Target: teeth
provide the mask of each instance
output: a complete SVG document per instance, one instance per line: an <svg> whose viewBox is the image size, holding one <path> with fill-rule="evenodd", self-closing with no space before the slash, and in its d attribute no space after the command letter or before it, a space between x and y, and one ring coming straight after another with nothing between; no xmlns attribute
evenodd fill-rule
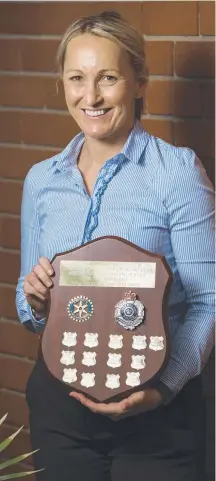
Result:
<svg viewBox="0 0 216 481"><path fill-rule="evenodd" d="M106 111L104 110L99 110L95 111L89 110L85 110L86 115L91 116L89 117L94 117L104 115Z"/></svg>

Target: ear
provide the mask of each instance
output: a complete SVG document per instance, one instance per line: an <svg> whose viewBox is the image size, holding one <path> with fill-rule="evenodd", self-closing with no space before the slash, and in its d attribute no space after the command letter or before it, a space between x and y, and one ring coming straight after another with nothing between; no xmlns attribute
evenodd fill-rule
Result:
<svg viewBox="0 0 216 481"><path fill-rule="evenodd" d="M136 98L138 99L144 97L147 85L147 81L145 80L139 80L137 83L137 89Z"/></svg>

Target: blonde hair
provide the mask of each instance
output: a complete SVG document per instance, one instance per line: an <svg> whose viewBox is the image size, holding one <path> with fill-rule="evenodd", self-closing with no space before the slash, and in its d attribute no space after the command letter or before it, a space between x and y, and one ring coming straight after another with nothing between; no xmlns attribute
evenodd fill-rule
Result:
<svg viewBox="0 0 216 481"><path fill-rule="evenodd" d="M62 74L64 69L64 64L66 51L68 44L72 38L86 33L90 33L97 36L107 38L119 44L129 55L132 67L135 73L136 78L143 84L147 82L148 77L144 49L144 38L122 18L120 14L114 11L105 11L99 14L86 17L82 17L69 26L63 36L57 52L57 62L59 73ZM135 98L135 117L140 119L143 111L143 98Z"/></svg>

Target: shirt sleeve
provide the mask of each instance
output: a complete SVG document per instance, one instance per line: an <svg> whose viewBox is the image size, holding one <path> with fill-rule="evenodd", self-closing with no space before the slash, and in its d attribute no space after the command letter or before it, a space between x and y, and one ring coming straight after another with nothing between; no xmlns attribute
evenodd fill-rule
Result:
<svg viewBox="0 0 216 481"><path fill-rule="evenodd" d="M24 182L21 211L21 269L16 290L16 306L18 315L20 320L28 329L39 332L42 330L45 323L45 319L37 320L33 314L30 306L27 302L23 289L25 276L30 273L34 265L38 263L39 255L39 242L40 228L37 210L36 201L34 198L30 177L32 172L30 170Z"/></svg>
<svg viewBox="0 0 216 481"><path fill-rule="evenodd" d="M172 340L171 356L167 367L160 380L175 393L179 392L188 380L200 374L208 359L214 343L214 259L214 193L213 188L200 161L193 152L193 160L188 162L183 159L180 168L169 178L169 193L165 203L169 214L171 242L177 266L186 295L187 310Z"/></svg>

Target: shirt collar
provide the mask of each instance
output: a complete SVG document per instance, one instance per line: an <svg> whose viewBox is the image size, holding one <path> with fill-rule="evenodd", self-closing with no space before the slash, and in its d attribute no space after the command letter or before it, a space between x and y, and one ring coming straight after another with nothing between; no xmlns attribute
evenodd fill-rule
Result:
<svg viewBox="0 0 216 481"><path fill-rule="evenodd" d="M121 151L118 155L122 155L129 160L135 163L138 163L143 153L147 143L150 135L143 128L140 121L136 120L135 124L126 141ZM55 156L51 165L55 172L60 171L66 170L67 168L75 166L77 163L77 159L81 148L84 142L84 136L83 131L73 138L63 151Z"/></svg>
<svg viewBox="0 0 216 481"><path fill-rule="evenodd" d="M68 167L72 167L76 165L78 156L84 141L84 134L81 132L75 136L65 148L65 149L54 157L51 166L52 169L53 167L55 172L66 170Z"/></svg>
<svg viewBox="0 0 216 481"><path fill-rule="evenodd" d="M142 125L139 120L136 120L136 121L132 130L129 135L127 140L123 147L122 151L121 152L126 158L135 163L138 163L144 151L150 136L148 132L143 129Z"/></svg>

